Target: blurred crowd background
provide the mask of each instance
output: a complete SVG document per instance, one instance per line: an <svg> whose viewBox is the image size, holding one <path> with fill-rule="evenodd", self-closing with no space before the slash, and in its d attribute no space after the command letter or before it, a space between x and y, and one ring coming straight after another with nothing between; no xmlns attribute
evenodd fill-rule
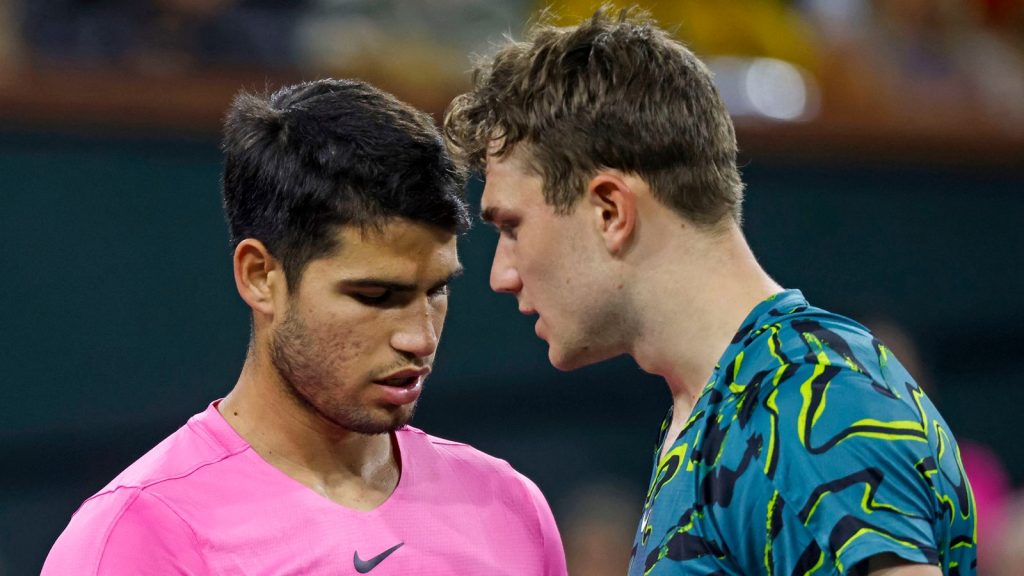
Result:
<svg viewBox="0 0 1024 576"><path fill-rule="evenodd" d="M218 195L220 118L238 89L261 90L321 76L352 76L371 81L440 118L449 99L468 85L472 54L487 54L505 33L515 36L546 7L555 21L568 22L593 12L596 2L506 0L0 0L0 294L0 576L37 573L50 546L79 504L142 453L232 387L244 356L249 314L235 295ZM767 270L784 286L801 288L813 303L855 317L876 330L926 387L959 438L979 509L982 575L1024 575L1024 451L1019 427L1024 397L1024 61L1024 0L665 0L642 4L708 62L735 119L748 191L745 231ZM494 235L479 225L460 244L467 274L456 283L439 360L414 424L430 432L469 443L506 459L537 481L554 505L574 576L623 574L650 470L658 427L670 401L664 383L622 360L568 374L557 373L511 298L490 294L486 283ZM471 202L479 202L480 182L467 189Z"/></svg>

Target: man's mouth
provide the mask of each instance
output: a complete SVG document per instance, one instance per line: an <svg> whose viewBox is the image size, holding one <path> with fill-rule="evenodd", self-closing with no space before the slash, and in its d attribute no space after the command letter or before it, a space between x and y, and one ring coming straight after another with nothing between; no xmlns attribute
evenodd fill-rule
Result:
<svg viewBox="0 0 1024 576"><path fill-rule="evenodd" d="M402 388L414 386L429 374L430 368L421 368L419 369L409 369L394 373L382 378L374 380L375 383L385 386Z"/></svg>
<svg viewBox="0 0 1024 576"><path fill-rule="evenodd" d="M406 377L404 378L392 378L381 380L377 380L376 383L386 386L397 387L406 387L415 384L419 379L419 377Z"/></svg>
<svg viewBox="0 0 1024 576"><path fill-rule="evenodd" d="M429 367L409 368L388 374L381 378L373 380L374 384L381 386L377 389L380 394L380 398L389 404L396 406L402 406L414 403L420 397L423 387L423 381L431 371Z"/></svg>

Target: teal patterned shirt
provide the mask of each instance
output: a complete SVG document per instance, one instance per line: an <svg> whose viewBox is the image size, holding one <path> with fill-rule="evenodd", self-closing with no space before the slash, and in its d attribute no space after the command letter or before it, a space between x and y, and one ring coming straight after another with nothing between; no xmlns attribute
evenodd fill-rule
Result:
<svg viewBox="0 0 1024 576"><path fill-rule="evenodd" d="M973 499L952 433L931 402L891 352L864 327L848 319L810 306L799 291L791 290L770 297L752 311L721 358L685 426L663 460L658 445L650 486L635 540L629 575L766 575L848 574L864 559L888 552L913 562L940 565L945 575L967 575L976 573L976 526ZM663 443L671 413L661 428Z"/></svg>

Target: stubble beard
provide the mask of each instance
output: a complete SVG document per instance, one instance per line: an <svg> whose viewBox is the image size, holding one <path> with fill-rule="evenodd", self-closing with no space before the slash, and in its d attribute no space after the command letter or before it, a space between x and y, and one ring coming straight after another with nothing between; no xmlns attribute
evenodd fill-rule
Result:
<svg viewBox="0 0 1024 576"><path fill-rule="evenodd" d="M301 407L341 428L358 433L372 435L392 432L409 423L415 414L416 403L403 410L393 413L391 419L374 418L369 409L352 402L346 403L344 399L332 398L328 384L335 378L330 372L330 366L322 343L310 335L308 327L292 308L288 312L281 326L272 334L270 342L270 358L280 377L286 393Z"/></svg>

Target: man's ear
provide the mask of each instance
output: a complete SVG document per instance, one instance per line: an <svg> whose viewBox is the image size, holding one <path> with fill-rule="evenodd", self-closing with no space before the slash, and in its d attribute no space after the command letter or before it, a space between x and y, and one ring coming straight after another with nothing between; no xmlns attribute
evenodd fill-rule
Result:
<svg viewBox="0 0 1024 576"><path fill-rule="evenodd" d="M617 174L609 172L601 172L589 181L587 195L595 221L610 253L618 255L627 247L633 236L636 224L637 210L636 192L625 178Z"/></svg>
<svg viewBox="0 0 1024 576"><path fill-rule="evenodd" d="M271 254L263 243L253 238L248 238L238 243L233 255L233 268L236 287L241 297L256 314L273 315L275 310L275 292L282 290L288 291L283 269L280 264Z"/></svg>

